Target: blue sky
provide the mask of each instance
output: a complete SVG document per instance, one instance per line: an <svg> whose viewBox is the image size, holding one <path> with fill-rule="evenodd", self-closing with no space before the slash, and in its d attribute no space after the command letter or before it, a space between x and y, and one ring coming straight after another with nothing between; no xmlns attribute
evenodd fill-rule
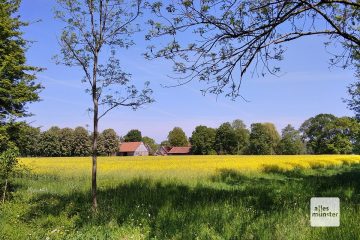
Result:
<svg viewBox="0 0 360 240"><path fill-rule="evenodd" d="M156 102L135 111L125 108L119 108L109 113L100 123L100 130L107 128L114 128L119 135L124 135L128 130L136 128L142 131L143 135L150 136L159 142L165 139L169 131L176 126L182 127L189 137L195 126L202 124L212 127L217 127L223 122L241 119L248 125L255 122L273 122L277 127L279 131L289 123L297 127L305 120L319 113L331 113L338 116L353 116L341 99L347 97L346 86L355 81L353 71L336 68L328 68L329 56L325 51L323 43L325 39L320 37L311 37L302 39L287 45L287 51L284 60L280 64L282 70L281 77L272 76L247 78L243 82L241 93L249 102L239 99L235 101L221 97L210 95L203 96L200 91L202 85L196 82L174 88L164 88L160 85L171 85L173 80L168 77L172 69L171 65L167 62L162 60L151 61L145 60L142 56L148 43L144 39L144 34L139 34L135 37L136 45L128 50L122 50L118 53L124 70L131 73L134 83L141 85L146 81L150 81L153 89ZM29 111L36 115L26 120L34 126L39 127L45 130L54 125L61 127L91 126L91 117L86 110L91 106L91 98L85 92L86 85L81 83L82 73L79 68L70 68L55 64L52 57L59 52L57 39L61 31L61 24L54 19L52 9L56 1L51 0L23 0L20 13L24 21L37 22L24 29L26 39L34 41L27 53L29 64L46 68L46 70L38 75L38 79L45 88L40 94L42 101L29 105Z"/></svg>

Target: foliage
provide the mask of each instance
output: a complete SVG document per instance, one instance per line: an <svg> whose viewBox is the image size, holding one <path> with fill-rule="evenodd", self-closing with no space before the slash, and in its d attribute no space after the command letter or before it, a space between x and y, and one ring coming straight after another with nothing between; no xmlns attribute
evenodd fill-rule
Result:
<svg viewBox="0 0 360 240"><path fill-rule="evenodd" d="M7 131L7 126L0 125L0 152L2 152L6 150L9 146L8 147L10 140L10 138Z"/></svg>
<svg viewBox="0 0 360 240"><path fill-rule="evenodd" d="M353 148L359 147L359 139L360 127L359 122L351 118L347 117L342 117L336 119L333 124L329 125L326 130L328 133L327 142L326 144L329 152L336 154L350 154L357 151Z"/></svg>
<svg viewBox="0 0 360 240"><path fill-rule="evenodd" d="M142 141L149 149L150 147L149 151L150 155L154 155L156 152L158 148L158 144L156 144L155 140L149 137L145 136L142 139Z"/></svg>
<svg viewBox="0 0 360 240"><path fill-rule="evenodd" d="M305 147L303 142L302 141L301 136L299 131L295 130L295 128L289 124L282 131L282 136L276 150L277 154L288 155L302 154L305 153Z"/></svg>
<svg viewBox="0 0 360 240"><path fill-rule="evenodd" d="M6 195L9 190L8 190L10 182L10 178L14 175L17 165L18 167L18 162L17 158L19 153L18 154L18 149L15 147L8 149L0 154L0 182L2 189L2 200L3 204L6 198Z"/></svg>
<svg viewBox="0 0 360 240"><path fill-rule="evenodd" d="M39 148L41 140L41 133L39 128L36 128L31 126L25 122L14 122L6 125L8 130L7 130L10 141L11 141L16 145L19 150L20 156L38 156L40 155L39 150Z"/></svg>
<svg viewBox="0 0 360 240"><path fill-rule="evenodd" d="M120 144L119 138L115 131L112 129L106 129L100 134L99 139L99 154L109 156L115 155L118 151L119 147L119 142Z"/></svg>
<svg viewBox="0 0 360 240"><path fill-rule="evenodd" d="M56 127L51 127L51 128L41 134L40 140L39 151L42 156L56 157L62 155L61 151L60 138L60 128Z"/></svg>
<svg viewBox="0 0 360 240"><path fill-rule="evenodd" d="M348 89L348 93L350 97L350 99L345 99L344 102L347 103L349 109L353 111L355 114L355 116L359 122L360 120L360 81L357 81L349 86ZM360 66L359 68L359 77L360 75Z"/></svg>
<svg viewBox="0 0 360 240"><path fill-rule="evenodd" d="M179 127L174 127L173 130L170 131L167 138L170 145L171 146L181 147L184 146L188 146L188 140L186 135L184 131Z"/></svg>
<svg viewBox="0 0 360 240"><path fill-rule="evenodd" d="M142 139L142 135L141 131L136 129L133 129L129 131L124 137L124 141L127 142L140 142Z"/></svg>
<svg viewBox="0 0 360 240"><path fill-rule="evenodd" d="M62 156L73 156L74 146L79 143L74 141L74 130L70 128L62 128L64 129L60 129L58 133L59 135L60 154Z"/></svg>
<svg viewBox="0 0 360 240"><path fill-rule="evenodd" d="M254 123L251 126L250 140L249 138L250 143L248 151L249 151L249 154L264 155L275 154L276 152L276 148L280 140L280 137L275 127L272 123Z"/></svg>
<svg viewBox="0 0 360 240"><path fill-rule="evenodd" d="M237 119L232 122L232 124L231 124L235 132L237 144L236 150L236 154L244 154L247 150L249 143L249 136L250 134L248 129L246 129L246 125L244 124L242 120Z"/></svg>
<svg viewBox="0 0 360 240"><path fill-rule="evenodd" d="M210 155L216 153L214 147L215 142L216 130L215 129L200 125L195 128L190 139L191 147L191 151L193 154L202 155Z"/></svg>
<svg viewBox="0 0 360 240"><path fill-rule="evenodd" d="M73 152L75 156L89 156L91 152L91 142L90 137L87 130L85 128L81 127L77 127L74 131L74 142L77 143L73 146L74 148Z"/></svg>
<svg viewBox="0 0 360 240"><path fill-rule="evenodd" d="M199 80L207 85L202 91L217 94L224 94L232 98L238 97L241 83L245 78L247 72L264 75L267 73L276 74L281 70L275 63L282 60L285 50L284 45L288 42L309 36L325 36L332 42L325 42L328 52L332 52L330 64L345 67L353 66L357 67L360 42L359 26L360 22L359 8L360 4L358 0L346 1L336 1L304 0L298 1L276 0L264 1L242 0L216 1L218 0L194 1L173 0L171 1L152 1L149 5L156 18L151 18L148 22L151 27L146 39L160 38L168 42L164 45L157 44L149 46L149 50L145 55L148 59L163 58L171 60L174 64L174 70L181 84L194 80ZM186 37L190 33L195 34L195 38ZM338 49L339 44L343 49Z"/></svg>
<svg viewBox="0 0 360 240"><path fill-rule="evenodd" d="M14 168L16 167L18 163L17 159L19 152L18 154L18 150L15 146L15 148L12 148L5 151L0 154L0 171L1 179L8 179L13 172L14 172Z"/></svg>
<svg viewBox="0 0 360 240"><path fill-rule="evenodd" d="M171 145L168 140L165 140L161 142L160 145L160 146L171 147Z"/></svg>
<svg viewBox="0 0 360 240"><path fill-rule="evenodd" d="M217 130L216 128L215 145L215 149L218 154L233 154L237 151L238 143L238 139L236 134L233 128L229 122L228 122L221 124Z"/></svg>
<svg viewBox="0 0 360 240"><path fill-rule="evenodd" d="M338 118L333 115L329 114L320 114L307 120L303 123L300 129L302 131L303 137L306 142L308 151L315 154L348 154L353 152L353 147L357 145L357 138L359 130L359 124L356 120L346 117Z"/></svg>
<svg viewBox="0 0 360 240"><path fill-rule="evenodd" d="M18 0L2 0L0 4L0 28L1 32L0 37L0 116L0 124L3 124L14 117L20 117L28 115L26 108L26 104L40 100L38 94L41 89L41 85L35 82L36 77L35 74L42 69L26 65L25 51L28 47L28 42L23 37L20 28L25 26L28 24L21 21L19 16L14 16L18 10L20 3Z"/></svg>

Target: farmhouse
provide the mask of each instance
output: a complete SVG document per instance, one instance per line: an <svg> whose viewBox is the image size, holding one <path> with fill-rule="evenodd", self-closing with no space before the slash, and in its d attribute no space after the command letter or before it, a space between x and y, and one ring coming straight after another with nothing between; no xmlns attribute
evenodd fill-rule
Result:
<svg viewBox="0 0 360 240"><path fill-rule="evenodd" d="M191 147L172 147L168 153L166 154L171 155L189 155L190 153L190 151Z"/></svg>
<svg viewBox="0 0 360 240"><path fill-rule="evenodd" d="M149 151L148 149L143 142L122 142L124 143L120 143L119 149L118 156L147 156L149 155Z"/></svg>

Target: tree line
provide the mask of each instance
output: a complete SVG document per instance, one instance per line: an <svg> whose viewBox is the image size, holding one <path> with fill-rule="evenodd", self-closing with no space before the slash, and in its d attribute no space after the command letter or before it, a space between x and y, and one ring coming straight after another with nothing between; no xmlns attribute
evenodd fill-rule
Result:
<svg viewBox="0 0 360 240"><path fill-rule="evenodd" d="M337 117L331 114L319 114L308 119L297 130L289 124L279 134L274 124L270 123L252 123L249 130L241 120L234 120L232 123L228 122L222 124L216 129L201 125L196 127L188 141L182 129L176 128L169 133L168 140L163 142L162 145L184 146L191 145L191 152L194 154L206 155L211 154L238 154L265 155L278 154L283 155L306 154L360 154L360 124L356 119L349 117Z"/></svg>
<svg viewBox="0 0 360 240"><path fill-rule="evenodd" d="M45 131L41 131L40 128L33 127L23 122L8 124L7 126L2 128L3 133L3 137L0 141L0 148L6 149L11 145L15 145L19 150L20 155L25 157L30 156L58 157L63 156L67 157L76 156L89 156L91 153L91 141L92 135L83 127L76 127L75 129L69 128L61 128L54 126ZM113 129L106 129L99 134L98 151L98 155L107 156L113 155L118 151L119 143L119 137Z"/></svg>
<svg viewBox="0 0 360 240"><path fill-rule="evenodd" d="M307 120L297 129L289 124L279 133L273 123L252 123L249 128L239 119L221 124L218 128L213 128L202 125L196 126L189 139L181 127L174 127L168 134L167 139L159 144L151 137L143 136L139 129L131 129L126 135L119 137L114 129L106 129L99 134L98 151L98 156L112 156L118 152L120 142L144 142L148 148L150 155L155 155L159 146L191 146L191 153L197 155L239 155L243 154L256 155L267 155L278 154L283 155L306 154L360 154L360 124L355 118L347 117L337 117L331 114L320 114ZM22 122L8 124L0 129L0 151L13 146L17 147L21 156L52 157L90 156L92 135L84 127L68 128L61 128L54 126L45 131Z"/></svg>

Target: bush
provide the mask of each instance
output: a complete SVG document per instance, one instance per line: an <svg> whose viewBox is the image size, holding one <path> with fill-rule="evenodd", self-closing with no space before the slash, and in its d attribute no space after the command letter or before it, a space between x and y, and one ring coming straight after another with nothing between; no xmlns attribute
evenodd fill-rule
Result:
<svg viewBox="0 0 360 240"><path fill-rule="evenodd" d="M6 198L6 195L8 190L10 179L14 176L15 170L18 165L18 161L17 158L19 154L19 150L15 147L13 147L5 151L0 154L0 183L2 187L2 202L4 202Z"/></svg>

